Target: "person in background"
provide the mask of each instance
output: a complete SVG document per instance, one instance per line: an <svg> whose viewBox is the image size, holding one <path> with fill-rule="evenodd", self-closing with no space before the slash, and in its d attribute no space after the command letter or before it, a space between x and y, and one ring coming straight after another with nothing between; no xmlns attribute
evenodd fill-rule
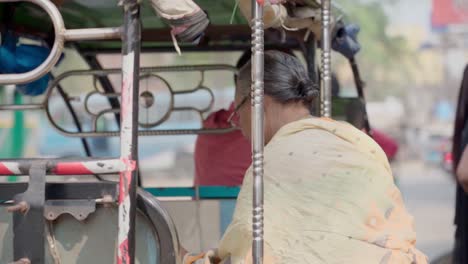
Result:
<svg viewBox="0 0 468 264"><path fill-rule="evenodd" d="M390 162L394 160L398 152L399 147L397 141L385 133L377 129L371 127L371 131L372 137L381 148L382 148ZM364 103L351 103L346 109L346 120L350 123L354 125L359 128L363 128L365 122L363 113L366 111ZM340 89L340 84L335 74L332 74L332 97L339 97Z"/></svg>
<svg viewBox="0 0 468 264"><path fill-rule="evenodd" d="M240 130L236 130L228 133L216 135L199 135L196 140L194 153L195 169L195 178L194 182L195 186L241 186L245 172L251 163L251 145L249 141L244 138ZM212 113L203 121L203 128L228 128L232 126L227 119L234 113L234 103L231 103L229 109L223 109ZM250 48L241 55L235 67L238 69L242 68L250 59L252 54ZM293 51L285 48L268 48L265 50L279 50L291 55L293 55ZM234 76L234 82L237 86L237 76Z"/></svg>
<svg viewBox="0 0 468 264"><path fill-rule="evenodd" d="M463 78L459 94L455 123L453 139L453 150L454 171L457 179L456 202L455 224L456 226L454 255L454 263L461 264L468 264L468 177L468 102L468 65L464 71Z"/></svg>

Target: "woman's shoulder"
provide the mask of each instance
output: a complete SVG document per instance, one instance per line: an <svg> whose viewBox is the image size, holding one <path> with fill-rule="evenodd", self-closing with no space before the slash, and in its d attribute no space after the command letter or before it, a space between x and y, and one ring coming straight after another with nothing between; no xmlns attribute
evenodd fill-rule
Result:
<svg viewBox="0 0 468 264"><path fill-rule="evenodd" d="M314 118L305 120L298 123L283 130L280 135L275 137L265 148L265 161L274 163L288 157L292 154L295 157L301 157L308 162L318 159L328 162L338 162L338 160L329 158L334 156L339 157L357 157L361 159L379 163L389 169L389 165L385 154L378 144L373 141L368 135L346 123L337 121ZM345 160L342 162L349 162Z"/></svg>

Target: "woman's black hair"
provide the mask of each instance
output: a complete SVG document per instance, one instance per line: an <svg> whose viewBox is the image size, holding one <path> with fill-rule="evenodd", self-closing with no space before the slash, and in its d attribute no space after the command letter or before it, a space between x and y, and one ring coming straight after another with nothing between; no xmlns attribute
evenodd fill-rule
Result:
<svg viewBox="0 0 468 264"><path fill-rule="evenodd" d="M463 153L462 144L462 137L463 129L465 129L468 121L468 64L465 68L458 98L458 102L455 121L452 150L454 162L453 164L456 171L456 169Z"/></svg>
<svg viewBox="0 0 468 264"><path fill-rule="evenodd" d="M315 84L309 79L307 71L301 63L296 57L280 51L275 50L265 51L264 58L264 93L272 97L277 101L284 104L291 102L303 101L308 107L312 102L312 101L320 94ZM240 93L244 95L248 94L250 90L251 76L251 64L250 61L239 71L239 84L238 89L242 89Z"/></svg>
<svg viewBox="0 0 468 264"><path fill-rule="evenodd" d="M244 66L250 61L252 56L252 52L251 49L246 49L239 58L236 64L236 68L239 70ZM295 56L293 50L288 48L282 47L268 46L270 47L265 47L265 51L273 50L277 50L288 54L292 56ZM238 74L234 75L234 80L236 83L237 78Z"/></svg>

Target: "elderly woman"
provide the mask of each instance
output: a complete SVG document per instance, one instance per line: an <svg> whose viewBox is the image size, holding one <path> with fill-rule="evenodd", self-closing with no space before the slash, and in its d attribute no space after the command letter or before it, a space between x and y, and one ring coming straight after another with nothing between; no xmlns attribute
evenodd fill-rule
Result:
<svg viewBox="0 0 468 264"><path fill-rule="evenodd" d="M317 93L305 70L297 58L278 51L266 51L265 56L265 145L264 156L264 219L265 263L375 263L416 264L427 263L426 257L415 248L416 235L413 226L413 219L405 209L400 192L394 184L390 167L385 154L377 144L365 134L348 124L310 116L308 109ZM217 262L229 260L232 264L251 263L252 200L253 182L252 170L250 168L246 173L232 221L215 252L209 252ZM251 120L250 101L251 67L250 63L241 69L235 98L236 110L233 120L241 129L246 138L251 139Z"/></svg>

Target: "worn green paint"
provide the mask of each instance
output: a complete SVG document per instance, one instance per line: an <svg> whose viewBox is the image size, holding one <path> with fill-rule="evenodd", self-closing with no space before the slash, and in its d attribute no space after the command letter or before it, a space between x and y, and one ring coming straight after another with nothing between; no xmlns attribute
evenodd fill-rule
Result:
<svg viewBox="0 0 468 264"><path fill-rule="evenodd" d="M14 116L13 127L11 131L11 140L6 140L7 142L11 142L10 151L11 151L10 156L12 158L19 158L23 157L24 145L25 138L24 117L24 111L15 111ZM14 97L14 104L22 104L22 97L19 93L15 92ZM7 178L9 182L13 182L17 181L17 176L11 176Z"/></svg>
<svg viewBox="0 0 468 264"><path fill-rule="evenodd" d="M198 191L199 193L199 198L204 199L236 199L240 191L240 187L213 186L200 186ZM196 189L193 187L171 187L167 188L145 188L145 190L155 196L160 197L196 197Z"/></svg>
<svg viewBox="0 0 468 264"><path fill-rule="evenodd" d="M10 128L2 128L0 131L6 134L2 139L0 151L0 158L6 159L9 158L22 158L24 154L24 144L26 137L26 133L24 125L24 111L13 111L13 126ZM22 96L16 92L14 95L14 104L22 104ZM4 89L1 89L0 97L5 104L5 94ZM11 176L7 178L9 182L15 182L18 178L15 176Z"/></svg>

